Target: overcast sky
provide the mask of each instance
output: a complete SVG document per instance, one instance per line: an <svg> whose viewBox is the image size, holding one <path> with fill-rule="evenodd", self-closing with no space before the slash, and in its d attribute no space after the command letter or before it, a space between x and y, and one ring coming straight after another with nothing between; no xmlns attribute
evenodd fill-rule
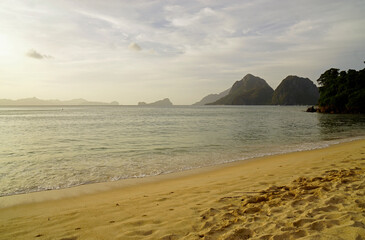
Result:
<svg viewBox="0 0 365 240"><path fill-rule="evenodd" d="M192 104L208 94L221 92L248 73L264 78L274 89L288 74L307 77L316 82L321 73L332 67L343 69L364 69L365 51L365 0L260 0L216 1L204 0L196 1L143 0L138 1L108 0L0 0L0 98L14 99L32 97L66 100L76 98L83 98L95 101L117 101L121 104L136 104L140 101L151 102L168 97L175 104Z"/></svg>

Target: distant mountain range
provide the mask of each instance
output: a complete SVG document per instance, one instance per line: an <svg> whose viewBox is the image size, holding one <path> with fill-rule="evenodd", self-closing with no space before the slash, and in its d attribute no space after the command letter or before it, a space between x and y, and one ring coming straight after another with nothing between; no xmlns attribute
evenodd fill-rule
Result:
<svg viewBox="0 0 365 240"><path fill-rule="evenodd" d="M218 94L210 94L201 99L200 101L193 104L194 106L205 105L216 101L229 94L231 88L228 89Z"/></svg>
<svg viewBox="0 0 365 240"><path fill-rule="evenodd" d="M57 99L51 100L42 100L34 97L32 98L28 98L15 100L5 99L0 99L0 105L14 105L23 106L28 105L26 106L33 105L83 105L119 105L119 103L115 101L110 103L98 102L94 102L88 101L84 99L76 99L64 101L58 100Z"/></svg>
<svg viewBox="0 0 365 240"><path fill-rule="evenodd" d="M200 101L192 105L314 105L318 102L319 94L317 86L309 79L296 76L289 76L284 79L274 91L267 83L264 79L248 74L240 80L235 82L231 88L219 94L211 94L205 97Z"/></svg>
<svg viewBox="0 0 365 240"><path fill-rule="evenodd" d="M232 87L217 94L210 94L204 97L198 102L194 103L195 106L204 105L316 105L319 98L319 92L317 86L309 79L291 75L282 80L282 81L274 91L263 78L248 74L240 80L235 82ZM115 101L110 103L88 101L84 99L76 99L65 101L55 99L53 100L42 100L34 97L32 98L28 98L16 100L4 99L0 99L0 105L17 105L19 106L24 105L77 105L119 105L119 103ZM151 103L139 102L137 106L173 106L173 103L167 98Z"/></svg>
<svg viewBox="0 0 365 240"><path fill-rule="evenodd" d="M167 98L166 98L162 100L161 100L151 103L140 102L139 101L138 106L173 106L172 102Z"/></svg>

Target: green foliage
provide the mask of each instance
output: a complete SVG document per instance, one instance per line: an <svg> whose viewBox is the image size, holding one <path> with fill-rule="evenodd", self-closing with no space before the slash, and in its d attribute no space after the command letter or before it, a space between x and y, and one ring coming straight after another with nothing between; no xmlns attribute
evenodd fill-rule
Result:
<svg viewBox="0 0 365 240"><path fill-rule="evenodd" d="M318 101L321 112L344 113L365 113L365 68L359 71L353 70L343 71L339 72L339 69L331 68L322 74L318 80L317 80L320 85L319 91L320 93L320 97Z"/></svg>

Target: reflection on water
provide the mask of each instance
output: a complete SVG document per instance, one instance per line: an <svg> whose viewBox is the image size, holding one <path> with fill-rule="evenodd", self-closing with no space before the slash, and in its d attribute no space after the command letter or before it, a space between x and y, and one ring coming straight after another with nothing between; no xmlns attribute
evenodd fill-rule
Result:
<svg viewBox="0 0 365 240"><path fill-rule="evenodd" d="M358 136L362 129L365 129L365 114L316 114L318 119L322 138L324 140L328 140L344 138L352 137L354 136Z"/></svg>

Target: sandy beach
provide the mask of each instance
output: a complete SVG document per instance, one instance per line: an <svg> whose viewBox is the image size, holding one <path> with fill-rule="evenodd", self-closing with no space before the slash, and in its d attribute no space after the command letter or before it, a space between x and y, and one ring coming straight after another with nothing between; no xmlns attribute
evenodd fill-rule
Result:
<svg viewBox="0 0 365 240"><path fill-rule="evenodd" d="M0 198L0 239L55 239L62 240L101 239L259 239L365 239L365 139L331 146L329 148L265 157L185 172L142 179L125 180L109 183L86 185L69 189L48 191Z"/></svg>

